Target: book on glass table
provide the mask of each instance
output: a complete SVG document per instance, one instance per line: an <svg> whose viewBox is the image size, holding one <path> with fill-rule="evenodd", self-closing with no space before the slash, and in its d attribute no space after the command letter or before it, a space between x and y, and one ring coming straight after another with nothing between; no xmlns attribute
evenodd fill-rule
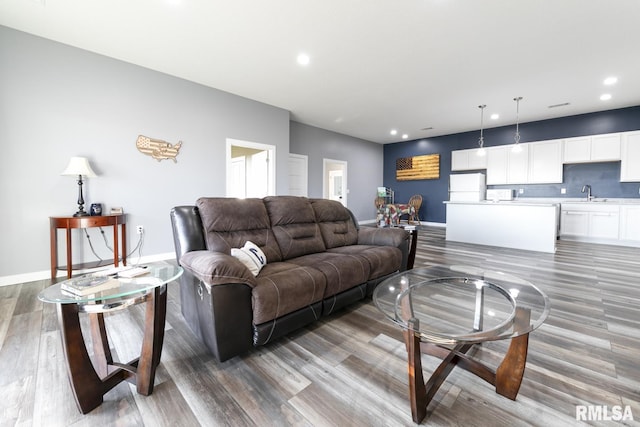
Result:
<svg viewBox="0 0 640 427"><path fill-rule="evenodd" d="M85 277L72 278L61 283L61 290L76 296L86 296L110 289L119 287L120 283L117 279L106 277L84 276Z"/></svg>

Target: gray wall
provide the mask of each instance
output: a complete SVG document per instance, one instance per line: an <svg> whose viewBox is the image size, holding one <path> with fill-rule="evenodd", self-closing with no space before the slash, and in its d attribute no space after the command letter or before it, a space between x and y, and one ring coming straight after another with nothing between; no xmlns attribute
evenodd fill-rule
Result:
<svg viewBox="0 0 640 427"><path fill-rule="evenodd" d="M142 256L173 252L169 213L172 206L192 203L200 196L223 196L225 192L225 160L226 138L276 145L277 163L276 191L280 195L288 192L289 115L288 111L102 56L16 31L0 26L0 142L2 149L0 160L0 203L2 214L0 225L0 277L47 271L50 262L48 216L73 214L76 210L77 184L73 178L60 175L72 156L87 156L99 177L88 180L84 187L86 204L101 202L106 210L121 205L128 214L128 245L131 250L136 242L135 225L144 225L146 232ZM162 139L172 143L182 140L183 146L175 164L169 160L159 162L137 151L135 141L139 134ZM97 229L90 229L93 244L102 258L110 257ZM81 261L93 261L85 238L75 233ZM380 147L376 178L381 183L382 152ZM105 233L111 242L110 227Z"/></svg>
<svg viewBox="0 0 640 427"><path fill-rule="evenodd" d="M383 146L375 143L292 121L290 129L290 153L308 155L308 164L309 176L308 191L309 197L322 198L323 159L347 161L347 183L349 190L347 202L348 207L360 221L375 219L374 199L376 195L376 188L382 185L383 173Z"/></svg>

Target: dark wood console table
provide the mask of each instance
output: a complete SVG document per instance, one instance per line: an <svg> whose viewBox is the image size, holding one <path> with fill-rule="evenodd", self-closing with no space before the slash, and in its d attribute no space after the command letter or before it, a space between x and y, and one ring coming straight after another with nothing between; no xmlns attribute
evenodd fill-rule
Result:
<svg viewBox="0 0 640 427"><path fill-rule="evenodd" d="M72 247L71 230L78 228L87 228L109 226L113 226L113 250L114 254L113 263L116 268L119 264L118 229L118 225L120 225L120 240L123 265L126 265L126 214L117 214L113 215L75 217L71 216L59 217L50 217L51 280L55 280L57 274L58 266L57 229L66 229L66 253L67 263L66 267L67 275L67 279L71 277L73 268L72 259Z"/></svg>

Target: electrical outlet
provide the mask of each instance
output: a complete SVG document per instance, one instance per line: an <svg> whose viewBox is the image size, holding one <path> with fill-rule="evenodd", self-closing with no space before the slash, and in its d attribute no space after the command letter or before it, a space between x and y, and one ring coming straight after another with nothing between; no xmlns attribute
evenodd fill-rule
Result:
<svg viewBox="0 0 640 427"><path fill-rule="evenodd" d="M138 225L136 228L136 231L138 235L143 234L144 230L144 227L142 225Z"/></svg>
<svg viewBox="0 0 640 427"><path fill-rule="evenodd" d="M524 194L524 189L522 188L519 189L519 194Z"/></svg>
<svg viewBox="0 0 640 427"><path fill-rule="evenodd" d="M561 188L560 193L562 194L566 194L566 188Z"/></svg>

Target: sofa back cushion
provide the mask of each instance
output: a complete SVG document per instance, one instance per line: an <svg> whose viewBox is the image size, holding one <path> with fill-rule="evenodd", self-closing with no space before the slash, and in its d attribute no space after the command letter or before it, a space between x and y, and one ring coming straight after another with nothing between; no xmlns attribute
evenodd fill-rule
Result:
<svg viewBox="0 0 640 427"><path fill-rule="evenodd" d="M213 251L230 254L232 248L242 248L248 240L254 243L264 252L268 262L282 261L282 256L278 244L271 229L269 216L262 200L253 198L245 199L223 198L200 198L196 202L202 221L207 249Z"/></svg>
<svg viewBox="0 0 640 427"><path fill-rule="evenodd" d="M350 213L340 202L324 199L313 199L311 201L326 249L357 244L358 238L358 231Z"/></svg>
<svg viewBox="0 0 640 427"><path fill-rule="evenodd" d="M291 259L304 255L321 252L326 250L315 216L314 211L309 200L303 197L287 196L272 196L263 198L270 221L273 233L278 243L283 260Z"/></svg>

